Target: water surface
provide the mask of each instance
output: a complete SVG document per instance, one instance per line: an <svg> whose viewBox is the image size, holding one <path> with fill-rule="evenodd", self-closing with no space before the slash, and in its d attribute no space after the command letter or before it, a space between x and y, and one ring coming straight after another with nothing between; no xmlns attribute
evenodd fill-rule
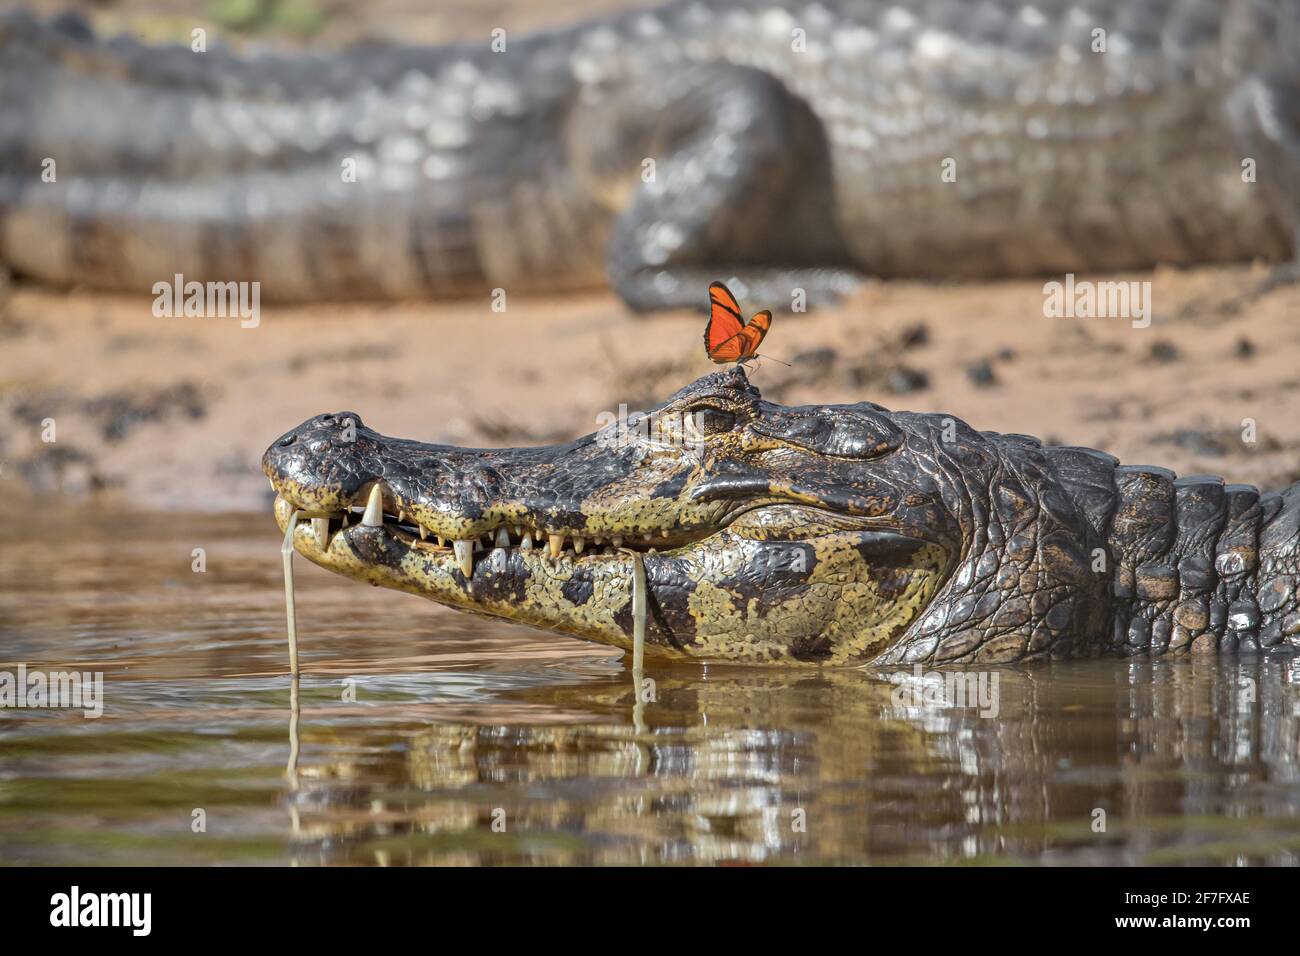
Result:
<svg viewBox="0 0 1300 956"><path fill-rule="evenodd" d="M1300 861L1300 662L1257 657L1217 661L1088 661L981 672L997 682L996 716L978 702L924 701L915 676L865 672L659 665L647 668L655 699L635 709L631 668L616 650L446 610L415 597L358 585L297 561L303 671L292 721L277 534L270 516L130 516L28 509L0 526L0 670L73 668L104 673L104 714L95 720L71 710L0 709L0 862L11 864L624 864L635 863L1294 864ZM294 722L298 746L294 773L287 773ZM195 548L203 548L206 572L192 571Z"/></svg>

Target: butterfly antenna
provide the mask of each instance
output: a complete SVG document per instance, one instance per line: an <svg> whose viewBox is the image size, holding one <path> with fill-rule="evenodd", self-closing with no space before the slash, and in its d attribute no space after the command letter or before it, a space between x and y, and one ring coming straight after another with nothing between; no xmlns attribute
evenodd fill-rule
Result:
<svg viewBox="0 0 1300 956"><path fill-rule="evenodd" d="M765 358L778 363L786 367L792 367L791 364L764 353L755 357Z"/></svg>

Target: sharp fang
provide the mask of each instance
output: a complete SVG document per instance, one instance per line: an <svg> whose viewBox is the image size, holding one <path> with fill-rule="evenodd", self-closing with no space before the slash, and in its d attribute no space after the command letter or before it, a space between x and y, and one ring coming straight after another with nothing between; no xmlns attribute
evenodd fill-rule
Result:
<svg viewBox="0 0 1300 956"><path fill-rule="evenodd" d="M595 536L593 539L593 545L598 546L603 545L604 542L604 538L600 536Z"/></svg>
<svg viewBox="0 0 1300 956"><path fill-rule="evenodd" d="M427 530L423 526L419 526L419 531L420 537L422 541L427 539L428 534Z"/></svg>
<svg viewBox="0 0 1300 956"><path fill-rule="evenodd" d="M574 546L575 554L581 554L585 546L585 538L575 536L574 541Z"/></svg>
<svg viewBox="0 0 1300 956"><path fill-rule="evenodd" d="M383 510L382 506L383 500L382 492L377 482L372 487L361 523L365 527L381 527L383 523Z"/></svg>
<svg viewBox="0 0 1300 956"><path fill-rule="evenodd" d="M436 535L437 543L439 547L445 547L446 539L440 535Z"/></svg>
<svg viewBox="0 0 1300 956"><path fill-rule="evenodd" d="M473 560L472 555L476 541L472 539L458 539L453 542L456 559L463 574L468 581L472 577L473 569Z"/></svg>
<svg viewBox="0 0 1300 956"><path fill-rule="evenodd" d="M520 548L526 550L530 550L533 546L533 539L531 533L525 533L522 537Z"/></svg>
<svg viewBox="0 0 1300 956"><path fill-rule="evenodd" d="M317 543L321 551L325 551L328 547L328 534L329 518L313 518L311 521L311 526Z"/></svg>
<svg viewBox="0 0 1300 956"><path fill-rule="evenodd" d="M494 543L496 547L509 547L510 543L509 533L504 526L497 530Z"/></svg>
<svg viewBox="0 0 1300 956"><path fill-rule="evenodd" d="M620 548L623 544L623 537L620 535L616 535L611 538L612 545L616 548Z"/></svg>
<svg viewBox="0 0 1300 956"><path fill-rule="evenodd" d="M564 542L564 534L550 534L548 538L548 542L551 558L558 558L563 550Z"/></svg>
<svg viewBox="0 0 1300 956"><path fill-rule="evenodd" d="M670 531L667 529L663 529L661 533L663 538L670 538Z"/></svg>
<svg viewBox="0 0 1300 956"><path fill-rule="evenodd" d="M514 526L514 532L516 536L523 536L523 526Z"/></svg>

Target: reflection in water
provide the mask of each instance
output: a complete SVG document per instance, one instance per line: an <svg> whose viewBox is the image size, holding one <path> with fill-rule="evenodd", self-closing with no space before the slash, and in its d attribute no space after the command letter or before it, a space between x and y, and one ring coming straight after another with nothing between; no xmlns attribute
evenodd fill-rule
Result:
<svg viewBox="0 0 1300 956"><path fill-rule="evenodd" d="M647 733L633 731L631 686L612 681L538 685L504 696L611 713L608 719L566 724L438 722L393 751L374 740L370 760L319 763L298 804L303 813L298 859L398 863L548 862L552 863L703 862L784 860L882 862L1014 859L1051 862L1294 862L1300 858L1300 789L1296 772L1300 736L1295 669L1287 663L1256 661L1228 669L1215 664L1085 663L1000 673L1002 711L997 719L981 718L975 708L920 711L895 704L892 686L857 672L804 674L732 669L652 671L658 699L647 707ZM1094 832L1098 809L1105 811L1105 832Z"/></svg>
<svg viewBox="0 0 1300 956"><path fill-rule="evenodd" d="M301 742L299 728L301 717L300 678L298 674L291 674L290 679L289 753L288 762L286 766L286 777L290 783L290 789L295 792L298 788L298 765L301 748Z"/></svg>
<svg viewBox="0 0 1300 956"><path fill-rule="evenodd" d="M1300 664L1286 659L1157 662L1097 661L998 670L997 717L980 717L981 706L923 706L880 673L689 667L647 667L642 684L612 650L444 611L418 599L358 586L307 567L298 580L301 682L287 678L277 537L270 521L221 518L88 522L45 515L18 540L0 540L0 668L66 665L105 672L105 716L96 722L67 711L0 711L0 862L400 864L814 862L1300 863ZM207 573L189 571L193 547L207 549Z"/></svg>

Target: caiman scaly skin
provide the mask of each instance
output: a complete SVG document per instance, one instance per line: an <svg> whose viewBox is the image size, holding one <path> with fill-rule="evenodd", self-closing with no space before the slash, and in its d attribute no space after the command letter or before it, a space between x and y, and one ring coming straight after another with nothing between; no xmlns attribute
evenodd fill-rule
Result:
<svg viewBox="0 0 1300 956"><path fill-rule="evenodd" d="M1273 495L1211 476L1178 477L1159 467L1120 465L1114 457L1085 447L1049 447L1028 436L978 432L951 416L886 410L874 404L784 407L764 401L739 367L705 376L676 394L636 427L611 426L566 445L533 448L477 450L385 438L348 412L316 416L270 446L262 464L277 492L275 515L283 531L294 509L335 515L297 528L293 544L309 560L348 577L419 594L444 604L626 648L630 645L632 558L620 548L642 551L648 582L648 652L703 660L826 664L1003 662L1102 654L1199 654L1300 646L1300 484ZM377 482L386 516L367 527L345 511L363 506ZM452 541L478 541L471 563L458 560Z"/></svg>
<svg viewBox="0 0 1300 956"><path fill-rule="evenodd" d="M1286 0L689 0L505 41L435 48L360 48L331 53L242 56L97 39L75 21L42 22L20 12L0 17L0 264L49 282L143 291L180 273L190 281L259 280L266 300L426 297L611 284L633 309L692 306L711 279L735 277L754 299L781 309L798 287L812 304L835 297L861 275L967 277L1047 274L1292 257L1300 227L1300 1ZM55 161L56 181L42 179L45 160Z"/></svg>

